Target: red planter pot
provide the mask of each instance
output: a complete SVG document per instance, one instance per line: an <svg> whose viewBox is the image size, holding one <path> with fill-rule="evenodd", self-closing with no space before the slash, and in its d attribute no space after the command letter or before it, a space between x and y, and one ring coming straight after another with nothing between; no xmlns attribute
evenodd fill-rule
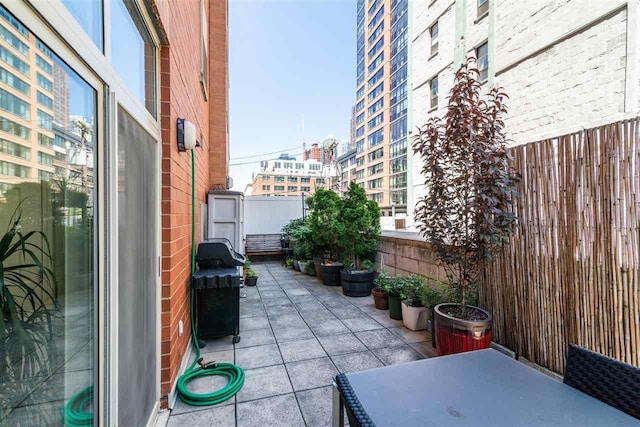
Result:
<svg viewBox="0 0 640 427"><path fill-rule="evenodd" d="M480 312L485 315L485 319L472 321L455 318L447 315L443 310L457 304L445 304L438 304L434 309L434 314L435 320L434 329L436 340L436 347L439 356L490 348L492 337L492 317L490 313L477 307L469 306L469 308Z"/></svg>

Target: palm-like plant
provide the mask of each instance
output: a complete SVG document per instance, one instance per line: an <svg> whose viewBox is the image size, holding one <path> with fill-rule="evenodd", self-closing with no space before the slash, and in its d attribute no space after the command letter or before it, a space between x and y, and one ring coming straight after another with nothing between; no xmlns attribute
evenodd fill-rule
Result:
<svg viewBox="0 0 640 427"><path fill-rule="evenodd" d="M52 319L56 312L56 279L51 269L46 264L53 262L47 237L40 231L32 231L22 234L20 221L22 217L21 203L12 215L7 230L0 240L0 369L5 378L12 382L43 373L51 366L53 331ZM38 244L37 239L41 239L42 244Z"/></svg>

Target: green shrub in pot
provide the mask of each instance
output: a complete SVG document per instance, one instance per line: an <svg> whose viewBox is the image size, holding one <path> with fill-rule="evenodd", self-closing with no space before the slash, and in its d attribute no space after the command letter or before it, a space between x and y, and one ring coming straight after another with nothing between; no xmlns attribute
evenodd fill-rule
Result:
<svg viewBox="0 0 640 427"><path fill-rule="evenodd" d="M421 297L423 289L426 285L425 279L421 276L413 274L404 279L404 285L400 293L403 324L409 329L414 330L423 330L427 328L427 323L429 319L428 310L423 304Z"/></svg>
<svg viewBox="0 0 640 427"><path fill-rule="evenodd" d="M389 315L391 319L398 320L402 320L402 316L401 295L403 291L404 285L404 278L400 276L389 276L388 280L385 281L383 285L383 290L387 293L389 301Z"/></svg>

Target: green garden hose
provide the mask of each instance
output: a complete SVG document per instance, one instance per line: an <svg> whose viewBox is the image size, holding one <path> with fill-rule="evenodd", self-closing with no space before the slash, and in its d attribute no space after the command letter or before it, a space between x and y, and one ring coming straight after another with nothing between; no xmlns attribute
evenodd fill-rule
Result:
<svg viewBox="0 0 640 427"><path fill-rule="evenodd" d="M63 414L64 426L76 427L93 426L93 413L88 411L88 409L91 405L93 401L93 386L89 386L71 398L64 408Z"/></svg>
<svg viewBox="0 0 640 427"><path fill-rule="evenodd" d="M245 375L243 370L239 367L231 363L222 362L218 363L214 362L205 363L200 356L200 349L197 341L194 314L194 303L195 297L193 289L191 289L191 298L190 306L191 318L192 344L196 352L196 356L194 361L185 372L179 378L177 384L177 389L180 399L185 403L194 406L207 406L217 404L225 401L234 396L243 387ZM194 393L188 390L187 386L190 381L196 378L211 375L218 375L227 377L229 381L227 385L222 389L209 393ZM192 175L192 218L191 243L192 247L191 262L191 270L192 276L196 270L195 254L196 256L195 227L195 154L191 149Z"/></svg>

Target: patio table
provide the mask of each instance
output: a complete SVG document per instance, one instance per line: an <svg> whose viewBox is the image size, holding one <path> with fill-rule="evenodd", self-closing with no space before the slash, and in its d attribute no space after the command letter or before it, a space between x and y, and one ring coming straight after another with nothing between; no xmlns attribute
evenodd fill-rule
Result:
<svg viewBox="0 0 640 427"><path fill-rule="evenodd" d="M492 349L487 349L380 368L345 375L352 392L368 417L375 426L554 426L640 426L640 421L542 373ZM333 402L333 427L343 426L343 403L340 393L334 383Z"/></svg>

